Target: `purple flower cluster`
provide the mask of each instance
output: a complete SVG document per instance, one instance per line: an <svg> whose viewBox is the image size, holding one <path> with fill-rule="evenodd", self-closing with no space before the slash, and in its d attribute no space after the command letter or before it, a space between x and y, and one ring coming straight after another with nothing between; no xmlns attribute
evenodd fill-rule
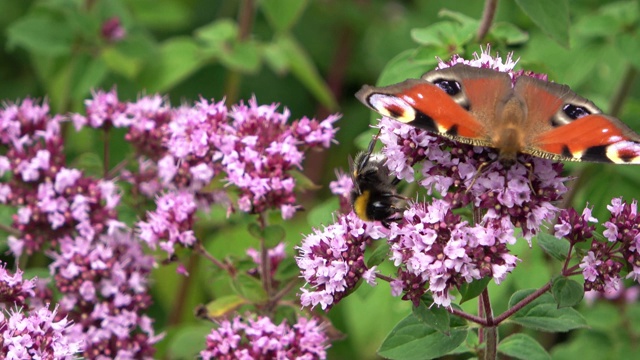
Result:
<svg viewBox="0 0 640 360"><path fill-rule="evenodd" d="M284 219L291 218L298 208L294 191L296 182L291 172L300 168L305 152L312 148L329 147L335 135L336 129L332 124L340 117L331 116L322 121L305 118L289 122L290 113L287 109L277 112L278 104L258 105L255 98L228 108L223 102L210 102L202 98L192 106L169 108L159 96L144 97L133 103L119 102L114 89L110 93L96 92L93 99L86 102L86 116L76 114L71 117L78 128L87 125L94 127L129 127L126 138L133 145L138 157L139 168L136 172L128 171L123 172L123 178L133 183L135 192L151 197L164 190L174 191L185 190L192 192L205 208L213 202L223 203L233 210L226 195L210 185L214 177L218 177L239 191L237 205L241 211L257 214L272 209L280 210Z"/></svg>
<svg viewBox="0 0 640 360"><path fill-rule="evenodd" d="M246 104L240 103L232 108L229 115L232 119L227 132L223 137L220 152L228 183L237 187L240 191L238 203L240 210L251 213L261 213L270 208L280 209L284 219L291 218L298 209L294 192L295 182L290 170L301 169L305 151L312 147L329 147L336 131L332 124L340 117L331 116L321 122L304 118L287 124L290 115L287 109L282 112L277 112L277 105L265 105L259 106L254 97Z"/></svg>
<svg viewBox="0 0 640 360"><path fill-rule="evenodd" d="M513 231L505 231L500 227L478 225L471 226L458 215L453 214L450 204L443 200L435 200L429 204L417 203L413 204L403 213L404 221L400 223L392 223L388 238L391 245L391 258L398 269L398 280L392 284L395 294L399 294L402 288L405 293L403 299L410 300L417 306L421 297L428 289L433 295L435 303L444 306L449 306L452 300L451 289L457 288L464 283L490 276L499 284L514 267L519 259L510 253L506 246L515 242Z"/></svg>
<svg viewBox="0 0 640 360"><path fill-rule="evenodd" d="M328 340L320 323L314 319L299 318L297 323L291 326L283 321L280 325L275 325L268 317L261 317L244 319L236 316L232 321L226 320L220 322L218 328L212 330L206 340L206 349L199 354L205 360L215 359L219 360L252 359L256 360L279 359L295 359L306 360L325 359Z"/></svg>
<svg viewBox="0 0 640 360"><path fill-rule="evenodd" d="M13 310L8 313L0 312L0 358L5 359L75 359L83 347L82 339L69 335L71 323L65 318L57 320L57 309L50 311L47 307L32 311L26 316L22 310Z"/></svg>
<svg viewBox="0 0 640 360"><path fill-rule="evenodd" d="M174 255L176 243L186 247L191 247L196 241L193 229L194 218L197 207L193 194L186 192L171 192L158 197L156 202L157 210L147 213L147 221L141 221L137 224L139 231L138 236L148 244L150 248L154 249L158 246L170 256Z"/></svg>
<svg viewBox="0 0 640 360"><path fill-rule="evenodd" d="M330 308L354 288L358 281L364 277L369 278L368 283L372 283L375 269L368 269L364 262L364 251L368 243L385 236L387 230L381 225L364 222L353 213L338 217L337 222L324 228L322 231L318 230L304 238L302 244L298 247L299 255L296 260L303 276L312 290L302 288L301 301L302 305L315 307L319 303L323 310Z"/></svg>
<svg viewBox="0 0 640 360"><path fill-rule="evenodd" d="M618 291L621 284L620 273L627 264L632 268L627 277L633 278L637 282L640 278L640 218L637 211L637 204L635 200L630 204L625 202L620 198L615 198L607 208L611 214L609 220L604 223L606 230L602 233L610 243L592 242L590 250L580 265L585 277L585 290L595 290L601 292L613 293Z"/></svg>
<svg viewBox="0 0 640 360"><path fill-rule="evenodd" d="M83 340L85 344L84 355L88 358L153 358L154 350L152 345L162 338L154 335L150 318L142 314L151 304L151 298L148 292L148 276L154 264L153 256L143 254L141 244L134 239L130 232L118 230L108 235L103 235L91 241L80 236L63 238L60 242L60 251L50 253L54 260L50 267L57 288L62 294L60 311L74 321L71 330L74 335Z"/></svg>
<svg viewBox="0 0 640 360"><path fill-rule="evenodd" d="M25 307L27 299L35 297L36 279L23 279L23 271L18 269L15 274L11 274L6 268L6 264L0 263L0 308L4 309L8 303L16 307L20 308Z"/></svg>
<svg viewBox="0 0 640 360"><path fill-rule="evenodd" d="M518 162L506 170L497 160L497 153L492 149L461 144L445 139L433 137L426 132L384 117L380 122L381 132L380 140L386 145L382 150L387 159L388 168L400 178L410 181L415 179L412 166L419 162L422 166L422 179L419 183L430 192L436 190L455 208L470 204L484 212L481 222L504 228L506 232L516 227L520 227L527 241L533 237L544 222L553 219L558 209L553 205L567 190L563 183L566 179L561 176L563 164L522 154Z"/></svg>
<svg viewBox="0 0 640 360"><path fill-rule="evenodd" d="M400 221L391 224L389 231L385 233L391 248L391 259L398 268L397 279L390 279L393 294L418 303L427 290L432 293L436 304L449 307L452 299L451 290L474 280L490 277L499 284L517 264L518 258L510 253L506 245L515 243L517 228L528 242L539 232L545 222L553 219L559 210L554 205L567 190L563 182L568 179L561 176L563 164L521 154L516 163L506 168L499 162L497 150L458 143L388 118L382 118L378 126L380 130L379 139L384 145L381 151L390 174L407 182L417 181L430 195L439 194L425 203L408 203ZM312 290L302 289L301 300L304 305L328 307L336 302L349 290L366 269L356 261L364 252L364 242L355 242L351 237L353 232L362 237L380 238L380 231L363 222L357 222L352 214L340 218L338 223L307 237L300 248L299 267ZM532 76L544 79L543 75L512 71L515 64L509 55L504 63L501 58L490 57L488 49L469 61L456 56L449 62L440 61L438 68L446 68L460 63L507 72L514 80L519 76ZM350 188L347 176L341 175L332 185L332 191L343 198ZM472 207L473 223L464 221L452 211L464 207ZM345 218L352 222L349 232L342 230ZM340 261L331 258L340 254ZM413 168L419 164L419 171Z"/></svg>

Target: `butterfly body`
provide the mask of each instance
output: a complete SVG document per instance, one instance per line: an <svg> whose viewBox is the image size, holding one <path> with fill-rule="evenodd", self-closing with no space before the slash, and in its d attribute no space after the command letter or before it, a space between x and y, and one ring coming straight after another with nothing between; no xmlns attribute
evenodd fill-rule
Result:
<svg viewBox="0 0 640 360"><path fill-rule="evenodd" d="M523 153L554 160L625 163L640 163L640 136L616 118L602 114L601 110L590 101L577 95L566 85L549 82L529 76L520 76L514 80L506 73L491 69L479 68L459 64L452 67L428 72L419 79L410 79L398 84L385 87L364 86L356 95L364 104L383 115L463 143L494 148L498 150L498 160L505 165L513 164L518 154Z"/></svg>

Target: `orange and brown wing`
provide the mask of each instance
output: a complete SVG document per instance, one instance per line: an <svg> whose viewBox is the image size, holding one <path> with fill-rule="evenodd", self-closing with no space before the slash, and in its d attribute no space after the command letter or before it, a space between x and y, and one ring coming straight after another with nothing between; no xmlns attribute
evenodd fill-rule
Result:
<svg viewBox="0 0 640 360"><path fill-rule="evenodd" d="M520 77L515 87L515 92L525 100L528 113L524 126L529 138L524 152L540 157L559 160L578 161L626 163L640 163L640 136L618 119L605 115L590 101L575 94L568 86L544 81L528 77Z"/></svg>

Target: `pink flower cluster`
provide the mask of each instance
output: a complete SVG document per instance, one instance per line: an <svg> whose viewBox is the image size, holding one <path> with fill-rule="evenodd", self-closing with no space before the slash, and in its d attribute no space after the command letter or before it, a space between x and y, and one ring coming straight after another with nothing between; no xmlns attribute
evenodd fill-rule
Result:
<svg viewBox="0 0 640 360"><path fill-rule="evenodd" d="M251 359L256 360L279 359L296 359L305 360L326 359L326 350L328 339L324 332L322 325L315 319L309 320L305 318L299 318L297 323L291 326L283 321L280 325L276 325L267 317L261 317L244 319L236 316L234 319L221 321L216 329L213 329L207 337L206 348L199 355L205 360L215 360Z"/></svg>
<svg viewBox="0 0 640 360"><path fill-rule="evenodd" d="M57 308L52 311L44 307L26 314L21 310L13 310L7 313L0 312L0 356L3 359L75 359L83 347L83 341L68 334L71 323L65 318L56 320L57 316Z"/></svg>
<svg viewBox="0 0 640 360"><path fill-rule="evenodd" d="M401 220L391 224L389 231L384 234L390 246L390 258L398 269L396 279L390 279L393 294L417 304L428 290L438 305L449 307L453 299L451 291L463 284L487 277L499 284L515 267L519 259L506 247L516 241L515 233L518 228L528 241L539 232L544 223L553 219L558 211L554 205L567 190L563 182L568 179L561 176L562 164L522 154L513 166L506 168L496 160L498 155L495 150L458 143L387 118L382 118L379 124L381 130L378 138L384 145L381 151L391 175L408 182L418 181L430 196L436 191L441 199L434 198L424 203L408 202ZM309 286L302 289L301 300L304 305L328 307L338 301L342 295L351 291L364 271L352 254L364 254L364 242L352 241L354 234L359 238L380 238L379 230L366 223L353 221L355 214L339 217L339 222L306 237L300 248L299 267ZM445 68L461 62L478 67L490 68L506 72L514 79L520 76L545 77L531 73L513 72L514 62L509 55L506 60L490 57L488 49L471 61L456 56L449 62L440 61L439 68ZM332 190L343 198L342 206L350 190L348 177L342 175L332 186ZM464 221L452 211L467 206L473 206L474 224ZM354 224L344 231L345 218ZM420 164L419 173L413 168Z"/></svg>

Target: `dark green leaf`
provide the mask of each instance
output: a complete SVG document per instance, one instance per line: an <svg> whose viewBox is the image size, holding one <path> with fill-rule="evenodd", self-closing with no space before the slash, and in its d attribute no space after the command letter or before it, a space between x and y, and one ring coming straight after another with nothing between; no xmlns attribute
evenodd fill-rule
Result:
<svg viewBox="0 0 640 360"><path fill-rule="evenodd" d="M450 335L450 319L449 312L445 308L432 304L426 304L422 300L417 307L413 307L413 312L414 316L426 325L446 335Z"/></svg>
<svg viewBox="0 0 640 360"><path fill-rule="evenodd" d="M424 73L428 71L433 70L438 61L434 58L425 60L417 60L414 58L415 50L407 50L395 56L392 60L390 60L387 64L380 75L377 82L377 86L384 86L400 82L410 78L419 78Z"/></svg>
<svg viewBox="0 0 640 360"><path fill-rule="evenodd" d="M640 38L637 34L623 33L619 33L621 34L616 34L614 38L615 44L620 51L620 53L624 55L624 58L632 64L636 69L640 69Z"/></svg>
<svg viewBox="0 0 640 360"><path fill-rule="evenodd" d="M411 32L412 39L421 45L442 48L460 47L470 41L474 36L478 26L478 21L461 24L449 21L443 21L424 28L414 29Z"/></svg>
<svg viewBox="0 0 640 360"><path fill-rule="evenodd" d="M498 345L498 352L514 358L526 360L548 360L552 358L543 347L533 338L525 334L514 334L502 340Z"/></svg>
<svg viewBox="0 0 640 360"><path fill-rule="evenodd" d="M170 343L168 346L168 356L172 359L192 359L196 358L199 352L204 349L206 343L202 340L211 332L211 326L187 325L182 325L170 339L169 338Z"/></svg>
<svg viewBox="0 0 640 360"><path fill-rule="evenodd" d="M476 280L471 283L464 283L460 288L460 292L462 296L460 303L461 304L467 301L475 298L480 295L489 283L491 279L490 277L486 277L479 280Z"/></svg>
<svg viewBox="0 0 640 360"><path fill-rule="evenodd" d="M269 23L278 31L285 31L290 29L300 17L307 5L308 0L261 0L260 5Z"/></svg>
<svg viewBox="0 0 640 360"><path fill-rule="evenodd" d="M400 322L396 326L386 338L378 351L379 355L389 359L416 360L437 358L442 356L457 348L465 339L467 335L467 330L452 330L448 336L428 326L411 314Z"/></svg>
<svg viewBox="0 0 640 360"><path fill-rule="evenodd" d="M298 170L290 170L289 173L295 180L295 190L300 192L310 190L318 190L322 187L316 184L308 177L302 172Z"/></svg>
<svg viewBox="0 0 640 360"><path fill-rule="evenodd" d="M183 37L175 37L162 44L159 53L154 60L149 62L140 75L140 86L147 89L148 92L165 92L198 70L204 64L204 59L201 54L197 45L191 38Z"/></svg>
<svg viewBox="0 0 640 360"><path fill-rule="evenodd" d="M91 89L98 88L108 73L107 65L102 58L95 58L87 56L77 56L84 60L76 65L73 70L72 86L72 95L74 99L82 99L88 95Z"/></svg>
<svg viewBox="0 0 640 360"><path fill-rule="evenodd" d="M265 227L263 232L264 236L265 244L268 248L272 248L278 245L282 241L283 241L286 235L286 231L282 226L278 225L269 225Z"/></svg>
<svg viewBox="0 0 640 360"><path fill-rule="evenodd" d="M250 223L247 228L248 233L253 237L258 240L261 240L264 236L262 228L256 223Z"/></svg>
<svg viewBox="0 0 640 360"><path fill-rule="evenodd" d="M311 227L319 227L323 225L327 225L334 222L335 218L334 213L339 207L339 201L338 197L332 197L327 200L316 205L310 209L307 213L307 221Z"/></svg>
<svg viewBox="0 0 640 360"><path fill-rule="evenodd" d="M502 41L508 45L516 45L524 43L529 39L528 33L520 29L512 23L498 22L493 25L490 31L490 35Z"/></svg>
<svg viewBox="0 0 640 360"><path fill-rule="evenodd" d="M532 329L550 332L564 332L575 329L587 327L586 321L582 315L573 308L563 308L559 309L553 297L550 293L545 293L514 314L510 319L510 321ZM530 294L535 290L522 290L515 293L509 301L510 308Z"/></svg>
<svg viewBox="0 0 640 360"><path fill-rule="evenodd" d="M289 256L282 260L282 262L278 266L274 278L279 281L289 281L292 279L300 276L300 269L297 264L294 258Z"/></svg>
<svg viewBox="0 0 640 360"><path fill-rule="evenodd" d="M290 66L287 56L277 43L268 43L263 48L263 53L264 59L267 64L274 72L281 75L285 73L289 70Z"/></svg>
<svg viewBox="0 0 640 360"><path fill-rule="evenodd" d="M532 20L545 33L561 45L567 48L569 47L569 6L567 0L539 0L535 1L525 0L515 0L519 6Z"/></svg>
<svg viewBox="0 0 640 360"><path fill-rule="evenodd" d="M369 258L366 264L368 268L379 265L388 258L389 245L385 240L384 242L380 242Z"/></svg>
<svg viewBox="0 0 640 360"><path fill-rule="evenodd" d="M233 42L228 50L220 53L219 57L222 64L231 69L246 73L254 73L259 70L261 61L261 54L258 43L250 40Z"/></svg>
<svg viewBox="0 0 640 360"><path fill-rule="evenodd" d="M23 47L27 50L36 54L55 56L65 55L70 53L73 40L73 31L63 22L57 21L47 16L40 14L35 14L23 17L9 26L7 33L8 40L6 45L11 49L17 46Z"/></svg>
<svg viewBox="0 0 640 360"><path fill-rule="evenodd" d="M118 74L130 79L135 78L143 67L144 63L141 59L130 57L120 52L118 48L106 48L101 54L101 58L109 69L114 73Z"/></svg>
<svg viewBox="0 0 640 360"><path fill-rule="evenodd" d="M553 297L554 297L559 308L568 307L572 307L580 303L584 296L584 286L575 281L564 277L560 277L553 282L552 291Z"/></svg>
<svg viewBox="0 0 640 360"><path fill-rule="evenodd" d="M545 232L540 232L536 237L538 245L549 255L557 260L564 261L569 251L569 242L565 239L559 239L552 235Z"/></svg>
<svg viewBox="0 0 640 360"><path fill-rule="evenodd" d="M256 303L261 302L267 299L267 295L259 279L250 276L245 274L237 274L235 278L232 279L232 284L234 288L241 297L251 302Z"/></svg>
<svg viewBox="0 0 640 360"><path fill-rule="evenodd" d="M335 109L337 104L331 91L323 79L319 74L315 65L305 50L290 36L281 35L277 38L276 42L286 56L292 72L307 89L317 98L319 102L330 109Z"/></svg>

